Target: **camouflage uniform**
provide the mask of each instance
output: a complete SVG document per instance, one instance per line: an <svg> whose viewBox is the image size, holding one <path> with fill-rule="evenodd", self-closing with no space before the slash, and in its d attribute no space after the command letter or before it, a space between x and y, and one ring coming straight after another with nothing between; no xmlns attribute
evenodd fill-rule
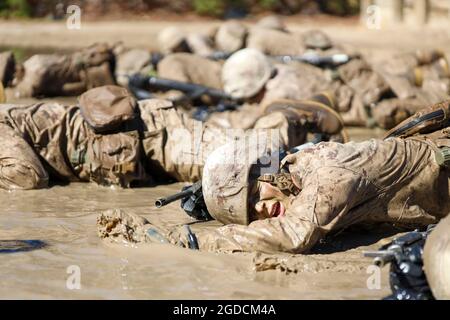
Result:
<svg viewBox="0 0 450 320"><path fill-rule="evenodd" d="M134 180L138 180L144 177L143 168L141 162L140 144L139 137L136 132L98 133L85 121L78 106L66 106L55 103L38 103L30 106L16 105L2 105L0 109L0 137L2 146L0 186L5 189L33 189L46 187L51 179L59 181L92 181L99 184L128 186Z"/></svg>
<svg viewBox="0 0 450 320"><path fill-rule="evenodd" d="M212 231L206 230L196 233L200 249L217 252L228 252L251 251L305 253L328 234L359 223L370 223L389 222L400 226L411 227L424 226L437 221L449 213L450 203L442 200L442 195L450 196L450 191L447 183L448 173L441 170L434 159L434 150L426 142L414 139L405 139L393 138L385 141L373 140L360 143L339 144L330 142L321 144L288 157L283 161L288 165L295 183L304 187L299 195L291 198L291 205L287 210L285 216L254 221L247 225L229 224ZM172 244L187 246L187 239L179 230L171 230L165 235ZM145 223L137 234L155 226ZM152 241L144 236L140 241Z"/></svg>
<svg viewBox="0 0 450 320"><path fill-rule="evenodd" d="M301 34L294 33L293 34L277 30L270 30L263 28L252 28L247 36L246 47L256 49L266 54L275 56L280 55L298 55L303 54L306 49Z"/></svg>
<svg viewBox="0 0 450 320"><path fill-rule="evenodd" d="M113 54L110 48L106 45L94 45L79 52L69 55L43 54L34 55L26 61L23 64L15 79L17 94L22 97L57 96L68 95L77 95L89 89L104 85L114 84L113 66L114 62Z"/></svg>
<svg viewBox="0 0 450 320"><path fill-rule="evenodd" d="M367 125L369 117L368 114L368 108L379 101L390 92L390 87L378 73L374 72L369 64L363 59L355 59L340 67L337 70L339 78L331 85L331 90L334 91L337 98L337 109L343 118L346 125L350 125L363 126Z"/></svg>
<svg viewBox="0 0 450 320"><path fill-rule="evenodd" d="M287 55L292 55L292 56L304 54L307 50L318 50L319 53L323 49L328 49L332 46L331 42L326 35L319 31L308 32L303 34L297 33L291 33L278 30L254 27L256 28L250 29L247 38L246 47L256 49L270 56ZM319 39L318 34L322 35L322 39Z"/></svg>
<svg viewBox="0 0 450 320"><path fill-rule="evenodd" d="M389 138L385 140L371 140L359 143L352 142L345 144L330 142L324 142L290 155L283 159L281 167L287 169L294 184L300 192L296 195L291 192L287 211L282 216L247 222L250 218L235 216L239 210L244 212L247 202L237 205L240 200L247 199L249 181L241 186L240 181L247 180L240 170L228 172L232 167L213 158L205 166L214 172L214 176L202 180L223 184L224 191L217 189L215 193L209 194L210 190L204 191L205 198L210 214L222 222L234 221L234 224L228 224L215 230L204 230L196 234L200 250L225 252L248 251L304 253L310 249L322 238L331 233L340 231L352 225L385 222L408 228L427 225L438 221L450 213L450 188L448 182L448 167L440 165L437 160L437 153L441 147L450 147L450 130L446 128L425 134L419 134L402 138ZM148 229L156 227L142 220L138 228L134 230L136 236L131 241L154 242L152 238L144 235ZM187 238L178 228L165 233L165 237L173 244L187 246ZM104 223L118 214L110 212L102 215L99 230L103 237L115 235L105 232ZM442 108L445 118L439 120L442 125L448 118L449 102L431 109L431 112ZM211 212L210 202L215 204L218 212ZM119 229L114 229L113 233L121 234ZM240 168L240 161L234 164ZM223 152L230 152L224 147ZM226 199L225 192L231 200Z"/></svg>
<svg viewBox="0 0 450 320"><path fill-rule="evenodd" d="M222 89L221 75L222 63L208 59L198 55L187 53L175 53L167 56L158 63L157 69L159 77L173 80L198 84L209 87L218 89Z"/></svg>
<svg viewBox="0 0 450 320"><path fill-rule="evenodd" d="M116 47L114 51L116 63L115 68L115 77L116 81L119 85L126 86L128 85L128 77L134 75L132 74L140 73L144 74L149 73L153 70L152 61L152 57L151 53L147 50L143 49L129 49L118 47Z"/></svg>
<svg viewBox="0 0 450 320"><path fill-rule="evenodd" d="M274 252L278 251L298 253L306 252L328 233L341 230L351 225L366 222L389 222L405 226L418 226L433 223L449 213L450 202L442 200L442 195L449 195L450 191L447 182L448 173L440 169L434 158L434 149L421 140L392 138L385 141L375 140L359 143L336 144L331 142L324 143L290 156L284 160L296 184L303 187L299 195L293 198L285 216L251 222L248 226L236 225L227 225L212 232L206 232L197 234L201 249L217 251L253 251Z"/></svg>
<svg viewBox="0 0 450 320"><path fill-rule="evenodd" d="M172 26L164 29L158 34L158 40L160 51L164 54L168 54L180 52L184 52L197 54L201 56L207 56L214 52L213 47L211 39L206 35L195 33L188 34L184 32L184 30Z"/></svg>
<svg viewBox="0 0 450 320"><path fill-rule="evenodd" d="M385 129L390 129L422 108L427 105L439 102L447 99L449 94L449 75L447 62L443 55L434 51L420 52L398 55L374 64L370 64L361 59L356 59L338 68L339 78L334 85L334 90L338 100L338 109L347 125L366 125L372 122Z"/></svg>

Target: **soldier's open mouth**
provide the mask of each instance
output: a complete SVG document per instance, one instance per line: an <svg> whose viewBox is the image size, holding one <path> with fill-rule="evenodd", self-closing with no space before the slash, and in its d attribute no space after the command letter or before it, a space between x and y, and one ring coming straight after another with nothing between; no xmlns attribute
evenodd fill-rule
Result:
<svg viewBox="0 0 450 320"><path fill-rule="evenodd" d="M278 202L277 202L272 206L270 214L271 218L272 217L284 216L285 212L285 209L282 203Z"/></svg>

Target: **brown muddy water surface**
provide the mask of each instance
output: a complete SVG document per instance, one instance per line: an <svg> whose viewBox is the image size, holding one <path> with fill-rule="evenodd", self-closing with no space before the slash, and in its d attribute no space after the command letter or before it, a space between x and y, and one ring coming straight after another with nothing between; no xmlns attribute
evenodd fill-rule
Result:
<svg viewBox="0 0 450 320"><path fill-rule="evenodd" d="M376 236L370 239L362 234L342 237L333 239L331 244L324 245L323 252L307 256L240 254L227 255L193 251L167 245L150 245L132 246L125 244L110 244L98 238L96 230L96 217L100 211L110 208L120 208L142 215L155 224L167 227L192 222L174 203L162 210L153 208L155 198L180 190L181 184L138 189L112 189L88 184L76 183L69 186L56 186L46 190L18 191L0 191L0 247L3 240L41 240L45 246L30 251L6 253L0 250L0 298L115 299L187 299L294 299L317 298L335 299L348 298L377 299L389 293L385 269L382 274L381 290L369 290L366 285L369 260L362 257L362 250L378 240ZM78 266L81 272L81 289L70 290L66 285L69 266ZM216 222L194 224L193 229L216 227ZM369 248L375 248L387 240L381 240ZM341 253L327 253L343 250Z"/></svg>

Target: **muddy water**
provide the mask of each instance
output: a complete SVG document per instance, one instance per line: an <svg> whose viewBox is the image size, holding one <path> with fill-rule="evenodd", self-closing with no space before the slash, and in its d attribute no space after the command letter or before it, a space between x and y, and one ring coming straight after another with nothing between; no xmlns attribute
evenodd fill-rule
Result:
<svg viewBox="0 0 450 320"><path fill-rule="evenodd" d="M300 257L273 256L291 261L291 272L276 270L257 271L258 257L253 254L222 255L192 251L167 245L146 245L138 247L124 244L109 244L97 238L95 222L98 212L110 208L121 208L143 215L153 223L168 227L191 221L173 203L163 210L154 209L152 203L159 196L166 195L179 189L181 184L151 188L127 190L113 189L78 183L67 186L58 186L45 190L21 191L9 192L0 190L0 240L40 240L45 246L30 251L7 253L0 253L0 298L98 298L102 299L121 298L155 299L182 298L209 299L216 298L233 299L250 298L254 299L355 298L379 298L388 293L386 275L384 270L381 290L368 290L366 284L367 279L366 268L370 262L361 257L361 251L364 246L352 248L344 253L328 253L311 255L306 260ZM79 267L81 288L72 290L67 287L69 265ZM215 222L195 225L194 229L216 227Z"/></svg>

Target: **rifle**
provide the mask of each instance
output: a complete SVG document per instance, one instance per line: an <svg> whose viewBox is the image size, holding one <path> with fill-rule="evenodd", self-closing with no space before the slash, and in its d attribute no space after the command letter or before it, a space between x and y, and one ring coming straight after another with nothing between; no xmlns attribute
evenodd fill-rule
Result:
<svg viewBox="0 0 450 320"><path fill-rule="evenodd" d="M273 56L273 58L279 61L284 63L288 63L292 61L297 61L302 62L321 67L336 67L340 65L344 64L350 61L351 57L345 54L335 54L328 56L322 56L315 54L308 53L301 55L285 55Z"/></svg>
<svg viewBox="0 0 450 320"><path fill-rule="evenodd" d="M151 92L159 91L163 91L174 90L180 91L187 95L189 98L194 99L201 97L202 95L206 95L212 98L219 100L236 101L233 97L222 90L209 87L197 84L161 78L153 76L148 76L136 74L131 76L129 82L133 88L134 87Z"/></svg>
<svg viewBox="0 0 450 320"><path fill-rule="evenodd" d="M302 62L321 67L336 67L340 65L344 64L350 61L352 57L346 54L336 54L325 56L321 56L317 54L313 53L307 53L302 55L269 55L269 57L274 59L283 63L288 63L292 61L297 61ZM217 51L206 57L212 60L225 60L229 58L234 52Z"/></svg>
<svg viewBox="0 0 450 320"><path fill-rule="evenodd" d="M193 118L200 121L205 121L212 112L221 112L229 110L235 110L240 106L240 101L236 100L226 93L220 90L196 84L154 77L155 76L144 76L139 74L135 74L129 77L128 88L138 100L150 99L156 97L149 91L158 91L177 90L182 92L186 95L176 99L172 99L173 104L177 104L185 102L185 99L195 100L204 95L206 95L218 101L211 105L199 104L195 103L196 108L192 115Z"/></svg>
<svg viewBox="0 0 450 320"><path fill-rule="evenodd" d="M426 239L433 229L435 225L429 225L426 231L421 232L417 230L406 234L395 239L390 243L382 247L377 251L368 251L364 252L364 256L374 258L373 263L377 266L382 267L387 264L391 263L390 270L390 286L393 294L385 298L385 300L424 300L433 299L433 297L423 269L423 262L422 257L423 249Z"/></svg>
<svg viewBox="0 0 450 320"><path fill-rule="evenodd" d="M297 61L311 64L316 66L323 67L336 67L340 65L344 64L350 61L352 57L346 54L336 54L325 56L321 56L315 53L306 53L301 55L269 55L267 56L279 61L283 63L287 63L293 61ZM215 51L205 57L205 58L216 61L221 60L226 60L236 52ZM164 58L163 54L156 52L151 52L151 62L155 69L159 62Z"/></svg>
<svg viewBox="0 0 450 320"><path fill-rule="evenodd" d="M234 52L219 51L215 51L210 54L202 57L206 57L205 58L216 61L228 59ZM151 64L156 68L159 62L164 59L165 55L159 52L151 52Z"/></svg>
<svg viewBox="0 0 450 320"><path fill-rule="evenodd" d="M154 98L154 94L153 96L148 90L142 89L144 86L145 82L142 76L138 74L133 74L135 75L128 76L128 87L132 94L139 100L143 100L150 99Z"/></svg>
<svg viewBox="0 0 450 320"><path fill-rule="evenodd" d="M183 187L181 192L172 195L165 198L160 198L156 200L155 205L158 209L169 204L180 199L181 201L180 207L190 216L198 220L205 221L212 220L212 218L208 212L204 200L202 192L202 184L201 180L190 186Z"/></svg>

